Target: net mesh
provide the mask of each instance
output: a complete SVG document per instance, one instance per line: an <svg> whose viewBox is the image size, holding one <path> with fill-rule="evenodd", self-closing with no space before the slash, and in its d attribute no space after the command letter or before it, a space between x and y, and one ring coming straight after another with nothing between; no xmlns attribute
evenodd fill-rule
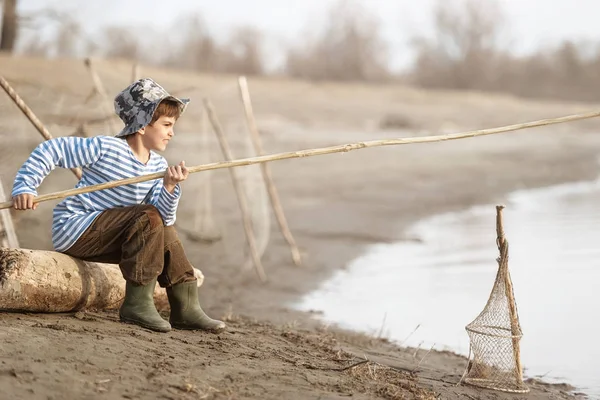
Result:
<svg viewBox="0 0 600 400"><path fill-rule="evenodd" d="M522 336L522 332L519 322L510 274L508 268L508 252L509 246L502 231L501 220L501 209L498 209L498 246L501 254L498 260L498 270L492 291L486 305L483 310L471 323L466 326L470 341L470 360L463 378L465 383L472 385L495 390L518 393L526 393L530 391L523 381L519 342Z"/></svg>
<svg viewBox="0 0 600 400"><path fill-rule="evenodd" d="M194 229L195 239L212 242L222 239L222 233L215 221L212 198L213 171L208 170L202 173L196 178L197 182L197 192L202 194L196 199L196 207L194 221ZM201 145L198 151L198 157L201 163L208 163L212 162L210 141L209 137L210 131L208 124L208 117L205 112L202 113L201 134Z"/></svg>
<svg viewBox="0 0 600 400"><path fill-rule="evenodd" d="M260 165L250 165L239 169L239 175L246 198L252 223L252 227L255 238L258 255L262 258L270 241L271 227L271 220L269 199L268 194ZM242 157L253 157L258 155L252 144L250 136L242 134L241 142L242 150ZM250 252L246 247L245 253L246 255L246 260L244 264L244 269L251 269L253 264Z"/></svg>

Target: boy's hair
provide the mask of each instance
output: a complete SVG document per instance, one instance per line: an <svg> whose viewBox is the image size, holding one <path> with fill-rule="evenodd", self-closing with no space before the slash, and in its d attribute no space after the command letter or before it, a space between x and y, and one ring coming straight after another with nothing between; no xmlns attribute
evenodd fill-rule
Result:
<svg viewBox="0 0 600 400"><path fill-rule="evenodd" d="M181 107L180 103L174 100L170 99L165 99L160 102L154 113L150 123L148 124L150 125L154 124L160 117L164 116L169 117L173 117L177 120L181 114Z"/></svg>

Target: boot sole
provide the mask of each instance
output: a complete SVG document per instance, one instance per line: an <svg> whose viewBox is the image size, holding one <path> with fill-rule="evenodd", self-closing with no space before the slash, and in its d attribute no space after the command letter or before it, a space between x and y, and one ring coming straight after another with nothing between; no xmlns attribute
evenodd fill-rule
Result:
<svg viewBox="0 0 600 400"><path fill-rule="evenodd" d="M137 320L127 318L120 316L120 321L124 323L129 324L135 325L154 331L164 333L170 332L171 331L171 327L161 327L153 326Z"/></svg>
<svg viewBox="0 0 600 400"><path fill-rule="evenodd" d="M174 324L170 323L173 329L184 330L204 331L208 332L217 333L225 331L227 327L226 326L219 328L212 328L214 329L207 328L191 327L193 326L181 325Z"/></svg>

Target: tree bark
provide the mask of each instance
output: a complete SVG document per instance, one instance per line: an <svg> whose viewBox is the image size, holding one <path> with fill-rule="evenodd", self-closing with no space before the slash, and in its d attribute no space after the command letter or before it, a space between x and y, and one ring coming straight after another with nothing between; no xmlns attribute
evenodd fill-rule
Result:
<svg viewBox="0 0 600 400"><path fill-rule="evenodd" d="M0 34L0 51L11 52L14 50L17 36L18 27L17 10L17 0L4 0L2 24Z"/></svg>
<svg viewBox="0 0 600 400"><path fill-rule="evenodd" d="M0 311L48 312L70 312L80 310L114 310L120 308L125 292L125 282L117 264L87 263L59 252L35 250L0 248ZM157 285L154 294L155 304L159 310L169 309L165 290Z"/></svg>

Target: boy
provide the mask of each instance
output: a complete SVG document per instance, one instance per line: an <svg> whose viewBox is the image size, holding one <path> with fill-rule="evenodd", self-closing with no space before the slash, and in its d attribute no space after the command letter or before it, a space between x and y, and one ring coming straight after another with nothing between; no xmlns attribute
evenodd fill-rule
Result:
<svg viewBox="0 0 600 400"><path fill-rule="evenodd" d="M102 136L88 138L60 137L41 143L33 152L17 173L12 192L14 207L19 210L35 209L37 205L33 203L37 188L48 174L57 166L65 168L82 167L82 178L75 187L87 186L120 179L165 171L164 178L68 197L56 206L53 213L52 238L55 250L83 260L118 264L126 281L125 299L119 311L121 321L136 324L155 331L168 332L171 328L219 331L226 328L224 323L208 317L199 305L197 284L193 268L185 254L174 227L178 202L181 195L180 183L189 176L183 160L178 166L168 166L166 160L154 151L164 151L174 135L173 127L190 100L172 97L159 85L151 79L141 79L130 85L115 98L115 110L126 126L116 137ZM171 310L169 322L163 319L154 306L153 293L157 282L166 289Z"/></svg>

